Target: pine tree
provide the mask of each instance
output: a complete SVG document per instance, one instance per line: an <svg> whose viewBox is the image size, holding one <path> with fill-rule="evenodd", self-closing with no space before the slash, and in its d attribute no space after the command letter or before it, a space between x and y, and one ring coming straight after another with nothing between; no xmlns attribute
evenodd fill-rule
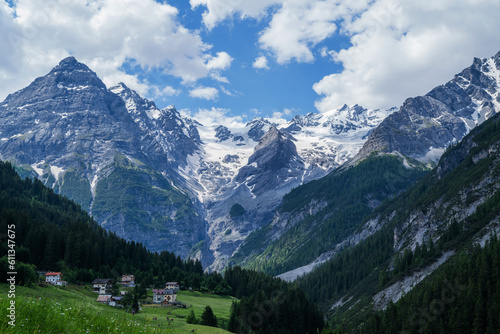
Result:
<svg viewBox="0 0 500 334"><path fill-rule="evenodd" d="M206 306L201 318L200 324L203 325L208 326L217 327L217 321L216 317L213 312L213 311L210 306Z"/></svg>
<svg viewBox="0 0 500 334"><path fill-rule="evenodd" d="M191 324L197 324L198 322L197 320L193 309L192 308L189 314L186 319L186 323Z"/></svg>

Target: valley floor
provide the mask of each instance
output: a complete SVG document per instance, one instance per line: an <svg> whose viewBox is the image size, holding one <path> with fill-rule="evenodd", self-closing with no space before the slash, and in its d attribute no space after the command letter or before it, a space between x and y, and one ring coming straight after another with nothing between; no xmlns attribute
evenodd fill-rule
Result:
<svg viewBox="0 0 500 334"><path fill-rule="evenodd" d="M222 329L186 323L186 318L190 311L194 310L196 317L200 318L206 305L211 306L217 318L227 322L229 317L231 304L234 298L226 296L213 295L196 292L179 291L178 300L189 306L185 309L158 308L143 306L142 311L134 315L120 308L116 308L96 302L97 295L86 288L74 286L60 287L49 286L45 287L34 286L29 288L16 285L15 298L8 298L9 285L1 283L0 288L0 333L124 333L128 334L141 333L196 333L217 334L230 333ZM15 327L10 325L7 311L11 300L15 300Z"/></svg>

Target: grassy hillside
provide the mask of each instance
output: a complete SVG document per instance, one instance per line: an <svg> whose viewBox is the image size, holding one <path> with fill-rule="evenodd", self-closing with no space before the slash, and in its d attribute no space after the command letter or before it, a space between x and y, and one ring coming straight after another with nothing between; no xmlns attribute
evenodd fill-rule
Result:
<svg viewBox="0 0 500 334"><path fill-rule="evenodd" d="M192 308L195 312L196 316L200 317L206 305L210 305L218 319L228 320L233 298L199 293L179 292L178 300L190 305L188 309L178 309L143 307L140 313L133 315L120 308L116 308L96 302L97 295L83 287L72 286L62 287L35 287L29 288L16 286L16 317L15 328L8 325L9 318L5 314L10 301L6 294L8 288L8 284L0 284L0 293L2 297L0 301L1 314L0 333L128 333L189 333L194 329L196 333L218 334L230 333L222 329L198 325L187 324L185 318ZM152 320L155 316L159 320Z"/></svg>

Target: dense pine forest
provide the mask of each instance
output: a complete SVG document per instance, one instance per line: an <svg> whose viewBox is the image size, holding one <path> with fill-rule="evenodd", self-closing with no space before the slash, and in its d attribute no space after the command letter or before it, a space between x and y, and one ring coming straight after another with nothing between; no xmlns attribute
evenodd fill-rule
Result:
<svg viewBox="0 0 500 334"><path fill-rule="evenodd" d="M375 314L359 327L350 325L343 328L342 332L363 333L463 333L484 333L491 334L500 332L500 240L495 235L483 249L478 244L462 251L448 262L435 274L405 296L396 304L389 304L388 308Z"/></svg>
<svg viewBox="0 0 500 334"><path fill-rule="evenodd" d="M17 284L29 286L39 281L36 270L53 270L62 271L65 279L71 283L88 283L98 277L115 278L126 273L136 275L136 281L143 286L164 286L166 281L179 281L182 288L232 295L242 300L234 303L231 311L231 320L228 330L239 333L316 333L322 329L324 325L322 314L316 306L308 301L304 292L291 284L264 274L237 268L229 268L224 275L216 273L205 274L199 260L183 260L178 256L168 252L154 253L146 249L142 244L126 241L100 227L80 206L64 197L56 194L36 179L21 179L11 164L6 162L0 162L0 228L6 232L8 228L15 231L16 253ZM6 255L0 258L1 281L5 281L8 270L8 259ZM1 242L1 254L8 254L7 242Z"/></svg>

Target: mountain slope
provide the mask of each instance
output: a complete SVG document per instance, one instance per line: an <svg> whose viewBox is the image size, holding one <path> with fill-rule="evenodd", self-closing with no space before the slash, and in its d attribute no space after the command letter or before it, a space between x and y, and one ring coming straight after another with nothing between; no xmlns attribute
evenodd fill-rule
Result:
<svg viewBox="0 0 500 334"><path fill-rule="evenodd" d="M347 246L352 246L375 231L376 222L365 222L364 215L351 214L338 219L343 221L335 228L325 232L325 221L332 220L331 216L341 217L345 215L350 205L358 205L356 213L363 211L368 214L384 200L396 194L411 183L410 178L405 185L393 191L373 191L365 187L366 182L383 182L384 170L374 166L366 175L358 175L356 181L352 181L347 188L331 189L329 194L317 186L304 185L286 196L273 221L250 237L234 256L234 261L253 268L259 268L275 274L280 274L287 270L294 270L281 276L287 279L294 279L299 275L309 271L317 264L323 262ZM340 178L350 178L350 174L361 164L375 156L392 155L400 157L400 166L411 168L421 168L422 164L433 164L441 155L446 147L462 139L473 127L496 114L500 110L498 101L500 88L500 52L495 57L484 59L475 59L474 64L460 73L451 81L434 89L425 96L408 99L399 110L390 114L371 133L358 154L333 174ZM306 244L317 241L322 246L314 246L317 250L314 258L303 248L312 249ZM296 204L291 206L286 203L290 196L302 199ZM336 197L340 198L326 208L326 203ZM295 211L291 214L287 213L286 206L293 207ZM336 235L337 239L326 237L330 234ZM376 194L374 199L369 205L369 199ZM356 107L350 114L356 116ZM324 181L323 189L330 186ZM359 194L356 198L352 198L353 193ZM317 253L320 248L325 253Z"/></svg>
<svg viewBox="0 0 500 334"><path fill-rule="evenodd" d="M250 235L243 245L231 260L248 267L275 275L305 265L313 261L322 262L352 243L346 239L362 227L361 223L384 200L398 194L426 172L423 168L406 168L403 164L403 159L395 156L373 157L367 159L356 166L346 171L335 172L326 177L306 184L293 190L283 198L283 202L271 223ZM359 235L352 242L356 243L364 238Z"/></svg>
<svg viewBox="0 0 500 334"><path fill-rule="evenodd" d="M436 168L398 197L384 204L372 214L371 220L376 220L379 231L375 232L363 242L318 267L306 276L298 280L298 284L305 289L312 300L321 303L325 309L331 309L331 315L355 323L375 309L385 308L402 297L401 291L407 291L435 270L451 256L474 243L485 244L490 232L500 230L500 115L496 115L473 130L458 144L451 148L443 155Z"/></svg>
<svg viewBox="0 0 500 334"><path fill-rule="evenodd" d="M99 223L127 239L141 242L153 250L170 250L186 256L193 245L203 238L204 224L189 197L171 185L164 176L176 174L167 160L171 152L163 149L169 138L162 140L155 132L157 122L165 129L169 123L178 121L171 118L172 110L160 111L151 103L143 100L140 109L131 99L125 104L123 99L107 89L94 72L85 65L70 57L63 60L47 75L37 79L26 88L8 96L0 106L0 157L13 162L29 175L38 177L57 192L77 201L96 218Z"/></svg>
<svg viewBox="0 0 500 334"><path fill-rule="evenodd" d="M184 256L191 255L203 259L204 265L221 270L230 256L248 234L270 219L282 196L294 187L324 175L354 155L366 139L369 132L394 110L367 110L357 106L339 108L328 113L297 116L287 124L275 124L261 117L250 121L244 127L206 126L181 114L172 105L162 110L121 83L108 89L94 72L71 56L63 60L47 75L37 79L26 88L8 96L0 105L0 158L12 161L23 175L37 177L57 192L77 201L102 225L128 239L141 242L153 250L169 249ZM244 206L242 215L231 217L230 210L235 204Z"/></svg>
<svg viewBox="0 0 500 334"><path fill-rule="evenodd" d="M197 180L199 186L191 188L204 205L208 227L208 235L202 247L193 250L192 255L204 257L204 264L211 264L211 269L220 270L226 266L228 260L251 232L261 227L272 219L274 210L278 207L283 196L292 189L306 182L322 177L355 155L375 126L394 110L368 110L358 106L344 106L326 113L311 113L304 116L296 116L289 123L275 124L265 119L255 119L242 127L231 128L220 126L209 128L200 124L198 128L202 142L199 152L189 157L190 165L179 172L188 180ZM243 207L243 213L236 217L229 214L234 205Z"/></svg>

